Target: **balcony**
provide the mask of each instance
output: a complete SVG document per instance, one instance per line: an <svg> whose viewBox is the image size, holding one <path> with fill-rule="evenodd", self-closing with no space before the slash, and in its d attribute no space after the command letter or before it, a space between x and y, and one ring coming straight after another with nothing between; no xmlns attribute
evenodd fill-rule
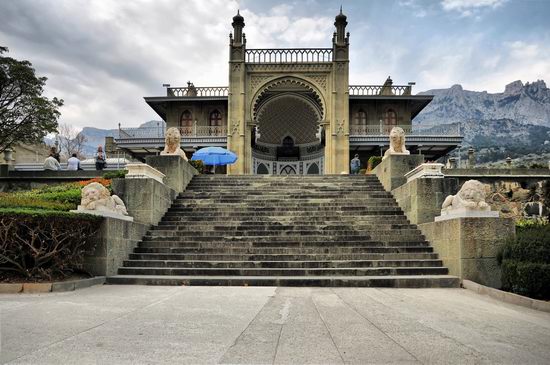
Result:
<svg viewBox="0 0 550 365"><path fill-rule="evenodd" d="M119 128L118 134L115 139L117 147L139 157L156 152L163 149L165 144L165 131L163 127L159 126L158 128ZM225 147L227 143L227 126L203 126L196 125L189 127L178 127L182 138L181 143L182 148L188 149L205 146L214 146Z"/></svg>
<svg viewBox="0 0 550 365"><path fill-rule="evenodd" d="M381 125L350 125L350 136L383 136L388 138L390 132L393 127L401 127L404 131L406 136L461 136L460 126L459 124L445 125L398 125L394 126L379 124Z"/></svg>
<svg viewBox="0 0 550 365"><path fill-rule="evenodd" d="M396 125L404 130L406 138L406 147L412 153L421 153L425 155L427 160L435 160L451 151L461 144L463 138L459 124L441 125L412 125ZM356 150L366 151L373 154L383 153L389 145L389 134L393 126L381 125L370 125L364 126L350 125L350 148Z"/></svg>

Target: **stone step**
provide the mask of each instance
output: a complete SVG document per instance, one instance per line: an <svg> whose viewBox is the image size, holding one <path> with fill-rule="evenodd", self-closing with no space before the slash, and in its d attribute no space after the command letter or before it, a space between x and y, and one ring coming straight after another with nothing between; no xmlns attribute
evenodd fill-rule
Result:
<svg viewBox="0 0 550 365"><path fill-rule="evenodd" d="M278 276L182 276L130 275L107 276L106 284L119 284L181 286L281 286L308 287L375 287L398 288L458 288L460 284L459 278L447 275L420 275L367 277L363 276Z"/></svg>
<svg viewBox="0 0 550 365"><path fill-rule="evenodd" d="M267 215L261 216L252 215L242 216L231 216L225 217L223 221L213 221L217 224L222 222L224 223L233 222L237 223L241 222L245 223L252 222L264 223L299 224L306 222L310 224L325 224L341 222L348 224L356 222L360 223L377 224L381 223L392 224L410 224L405 215L353 215L347 216L341 215L337 215L330 217L320 217L311 215L306 217L302 216L271 216ZM210 217L192 216L181 216L177 214L163 216L162 222L199 222L204 221L213 222Z"/></svg>
<svg viewBox="0 0 550 365"><path fill-rule="evenodd" d="M132 260L150 260L155 261L162 260L179 261L177 260L206 261L301 261L313 261L317 260L321 261L340 260L432 260L437 259L437 254L433 253L373 253L363 254L359 253L347 254L326 254L322 253L310 254L210 254L206 253L190 254L164 253L131 253L129 259Z"/></svg>
<svg viewBox="0 0 550 365"><path fill-rule="evenodd" d="M302 261L270 261L266 260L256 261L216 261L194 260L124 260L123 267L143 267L166 268L356 268L373 267L377 268L398 267L442 267L442 260L324 260Z"/></svg>
<svg viewBox="0 0 550 365"><path fill-rule="evenodd" d="M229 246L237 244L246 245L252 247L262 247L278 245L284 245L289 247L296 246L305 246L332 247L347 245L351 244L360 245L371 245L375 246L380 245L388 245L391 243L398 243L403 246L420 245L428 245L424 237L410 238L406 241L399 237L390 237L375 241L363 236L347 236L337 240L331 237L319 236L308 236L306 240L301 237L283 236L255 236L251 237L241 236L206 236L202 237L182 236L178 237L174 236L151 236L147 235L142 238L142 244L152 244L152 243L165 245L194 244L205 246L210 245Z"/></svg>
<svg viewBox="0 0 550 365"><path fill-rule="evenodd" d="M121 267L117 273L121 275L167 275L176 276L199 275L232 276L338 276L377 276L400 275L446 275L449 270L445 267L365 267L357 268L353 267L347 268L244 268L177 268L155 267Z"/></svg>
<svg viewBox="0 0 550 365"><path fill-rule="evenodd" d="M304 239L305 236L309 237L316 236L321 234L326 237L338 237L336 238L361 236L367 238L375 234L378 237L403 237L405 240L408 237L423 237L418 229L378 230L374 233L372 229L361 229L361 227L345 226L340 229L316 227L297 227L293 230L287 229L275 229L278 227L269 227L269 229L259 229L255 227L254 230L248 229L229 229L225 227L214 229L214 227L200 231L192 230L185 226L180 226L181 229L166 229L163 225L150 230L146 235L153 237L163 236L168 237L182 237L186 236L199 237L214 237L221 236L225 237L229 236L236 237L258 237L267 236L288 237L290 236Z"/></svg>
<svg viewBox="0 0 550 365"><path fill-rule="evenodd" d="M253 229L258 230L269 229L280 230L295 230L303 228L315 227L311 221L305 221L289 223L283 223L268 221L239 221L208 223L201 221L188 221L184 222L162 221L150 229L186 230L206 230L210 229L219 230L230 229L244 230ZM408 223L404 224L397 223L393 224L371 223L359 221L359 222L350 220L349 222L335 221L326 222L323 224L315 224L320 229L330 228L346 230L352 227L357 230L371 229L390 230L412 229L417 230L416 226Z"/></svg>
<svg viewBox="0 0 550 365"><path fill-rule="evenodd" d="M177 246L172 245L160 246L142 246L141 243L139 247L134 248L134 253L154 253L193 254L213 254L218 255L222 254L277 255L285 254L290 255L315 254L319 255L324 254L335 254L339 255L350 254L377 254L400 253L404 254L409 253L433 253L433 248L430 246L362 246L337 247L327 247L323 248L317 247L264 247L260 248L256 247L245 247L239 246L233 247L229 246L225 247Z"/></svg>

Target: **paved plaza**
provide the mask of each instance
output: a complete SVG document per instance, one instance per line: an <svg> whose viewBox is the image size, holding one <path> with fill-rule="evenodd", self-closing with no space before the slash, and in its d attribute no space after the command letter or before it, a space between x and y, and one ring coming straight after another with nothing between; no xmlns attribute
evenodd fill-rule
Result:
<svg viewBox="0 0 550 365"><path fill-rule="evenodd" d="M550 314L500 302L463 289L299 288L251 287L187 287L111 286L107 285L58 294L26 294L0 295L1 325L1 341L0 362L14 364L130 364L153 363L309 363L446 364L453 363L550 364Z"/></svg>

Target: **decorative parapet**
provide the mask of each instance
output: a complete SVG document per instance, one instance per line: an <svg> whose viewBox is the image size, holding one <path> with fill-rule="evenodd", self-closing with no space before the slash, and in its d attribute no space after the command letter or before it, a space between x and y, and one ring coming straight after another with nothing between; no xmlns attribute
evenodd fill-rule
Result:
<svg viewBox="0 0 550 365"><path fill-rule="evenodd" d="M333 58L333 48L297 48L293 49L246 49L245 62L248 63L311 63L332 62Z"/></svg>
<svg viewBox="0 0 550 365"><path fill-rule="evenodd" d="M165 174L154 168L149 165L142 163L132 163L125 166L128 172L125 178L130 179L141 179L150 178L155 180L161 183L164 183Z"/></svg>
<svg viewBox="0 0 550 365"><path fill-rule="evenodd" d="M405 174L406 179L407 177L407 182L420 178L444 178L444 174L441 171L445 164L437 163L423 163L412 170Z"/></svg>
<svg viewBox="0 0 550 365"><path fill-rule="evenodd" d="M412 91L412 85L349 85L349 95L362 96L404 96L411 95Z"/></svg>
<svg viewBox="0 0 550 365"><path fill-rule="evenodd" d="M228 97L229 87L225 86L207 87L200 87L191 86L187 87L167 87L167 96L178 97Z"/></svg>

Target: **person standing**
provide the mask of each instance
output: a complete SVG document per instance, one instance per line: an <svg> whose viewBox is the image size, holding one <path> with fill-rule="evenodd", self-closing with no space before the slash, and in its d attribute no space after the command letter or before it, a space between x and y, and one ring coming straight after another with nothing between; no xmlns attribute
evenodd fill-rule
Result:
<svg viewBox="0 0 550 365"><path fill-rule="evenodd" d="M352 174L358 174L361 166L361 162L358 154L355 154L354 158L352 159L350 163L351 171Z"/></svg>
<svg viewBox="0 0 550 365"><path fill-rule="evenodd" d="M103 170L106 166L106 158L105 154L101 145L99 146L98 147L97 151L95 154L95 162L96 170Z"/></svg>
<svg viewBox="0 0 550 365"><path fill-rule="evenodd" d="M44 170L49 170L56 171L60 170L60 165L56 158L54 157L53 153L50 153L48 157L45 159L44 164Z"/></svg>
<svg viewBox="0 0 550 365"><path fill-rule="evenodd" d="M67 164L67 170L74 171L80 170L80 161L77 157L77 153L73 153L71 158L68 159Z"/></svg>

